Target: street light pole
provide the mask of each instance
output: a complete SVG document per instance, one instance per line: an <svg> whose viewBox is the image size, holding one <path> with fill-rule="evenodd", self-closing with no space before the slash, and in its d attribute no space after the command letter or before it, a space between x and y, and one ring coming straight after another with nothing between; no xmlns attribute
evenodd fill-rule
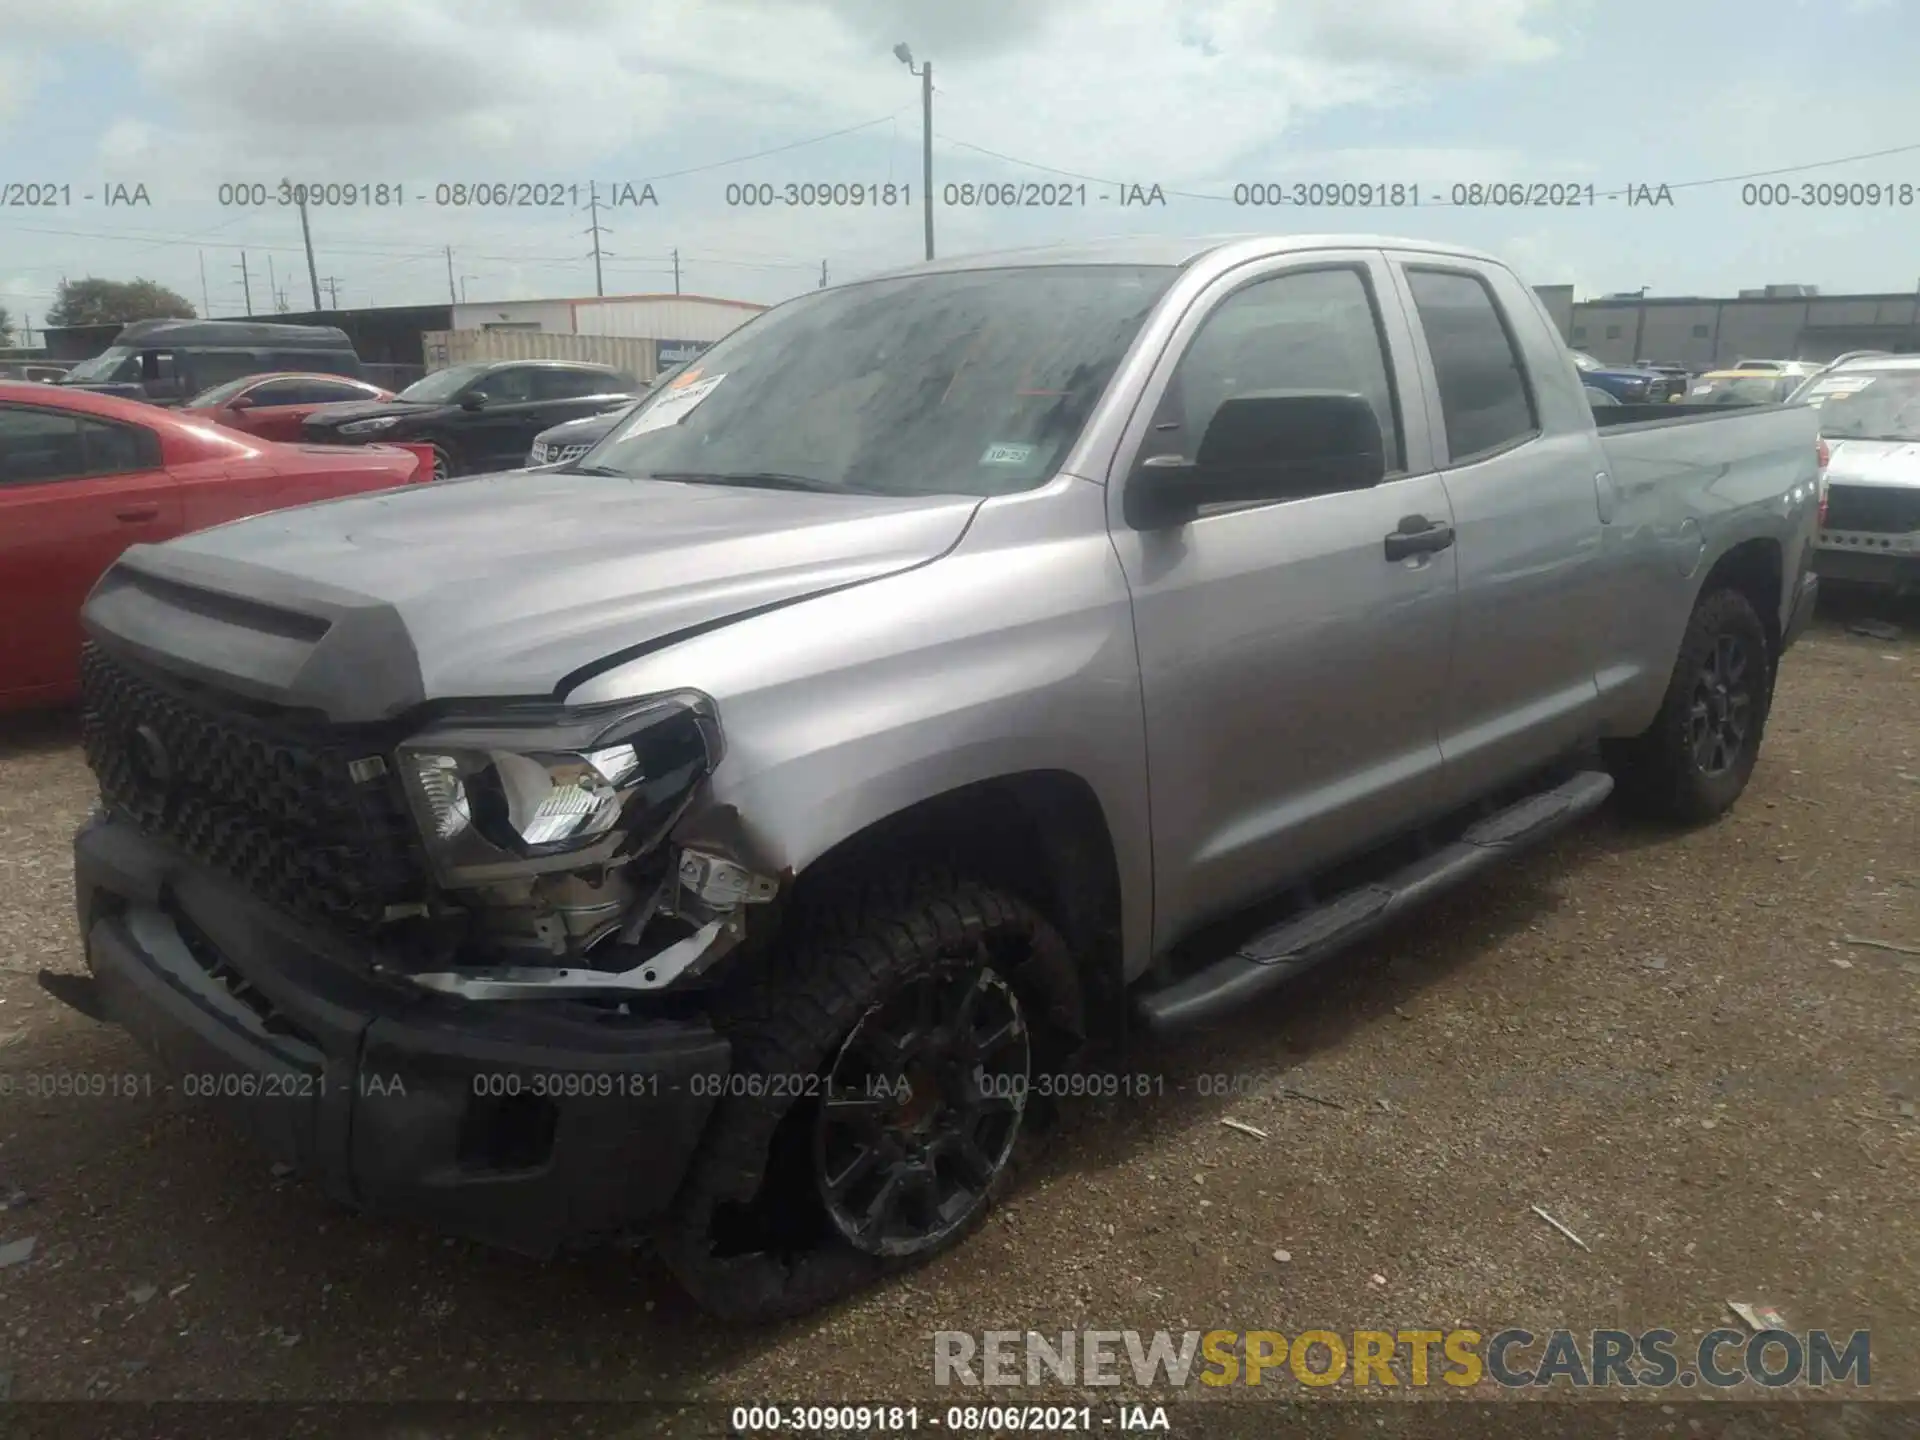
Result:
<svg viewBox="0 0 1920 1440"><path fill-rule="evenodd" d="M910 72L922 79L923 137L923 204L926 260L934 259L934 236L932 158L932 62L914 63L911 50L904 41L894 47L894 55L908 66Z"/></svg>

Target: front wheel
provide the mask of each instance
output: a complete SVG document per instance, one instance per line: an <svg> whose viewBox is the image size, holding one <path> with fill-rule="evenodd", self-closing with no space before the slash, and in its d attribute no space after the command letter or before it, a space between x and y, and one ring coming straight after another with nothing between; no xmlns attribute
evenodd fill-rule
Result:
<svg viewBox="0 0 1920 1440"><path fill-rule="evenodd" d="M451 451L438 441L431 445L433 471L432 475L433 481L441 481L451 478L458 473L457 467Z"/></svg>
<svg viewBox="0 0 1920 1440"><path fill-rule="evenodd" d="M734 1067L660 1242L663 1259L696 1301L722 1318L759 1322L803 1313L951 1247L979 1223L1008 1184L1029 1131L1027 1096L1038 1065L1053 1055L1058 975L1072 972L1064 941L1051 925L1020 900L972 881L925 877L892 888L889 898L860 902L798 940L718 1002L716 1022L734 1045Z"/></svg>
<svg viewBox="0 0 1920 1440"><path fill-rule="evenodd" d="M1765 629L1749 600L1737 590L1719 590L1701 597L1690 619L1662 706L1652 725L1641 736L1608 745L1608 757L1623 802L1642 814L1683 823L1702 823L1726 811L1745 789L1756 762L1773 692L1774 660Z"/></svg>

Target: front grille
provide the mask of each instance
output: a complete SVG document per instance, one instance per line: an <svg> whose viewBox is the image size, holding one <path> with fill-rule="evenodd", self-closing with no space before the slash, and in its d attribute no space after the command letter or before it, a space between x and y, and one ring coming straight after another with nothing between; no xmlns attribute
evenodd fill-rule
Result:
<svg viewBox="0 0 1920 1440"><path fill-rule="evenodd" d="M1828 530L1901 534L1920 530L1920 487L1893 487L1861 486L1839 483L1828 485L1824 528Z"/></svg>
<svg viewBox="0 0 1920 1440"><path fill-rule="evenodd" d="M587 444L555 445L536 443L532 448L529 459L529 463L536 466L562 463L576 459L585 454L592 446Z"/></svg>
<svg viewBox="0 0 1920 1440"><path fill-rule="evenodd" d="M354 783L347 766L382 747L318 727L241 712L236 704L136 671L89 643L82 654L82 738L86 756L108 807L186 858L240 883L260 899L285 911L358 932L381 921L389 906L416 903L425 896L424 870L394 777L384 772L368 783Z"/></svg>

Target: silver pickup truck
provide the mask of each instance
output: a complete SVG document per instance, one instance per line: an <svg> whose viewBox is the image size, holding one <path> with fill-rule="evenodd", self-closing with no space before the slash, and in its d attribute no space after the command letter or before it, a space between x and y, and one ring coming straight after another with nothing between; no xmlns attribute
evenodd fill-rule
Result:
<svg viewBox="0 0 1920 1440"><path fill-rule="evenodd" d="M1200 1026L1599 806L1612 790L1648 812L1697 823L1732 805L1753 770L1780 660L1812 608L1817 426L1808 407L1610 406L1599 429L1572 361L1531 290L1487 255L1399 239L1300 236L1187 242L1159 239L954 259L806 295L761 315L673 377L579 461L282 511L125 554L86 605L84 740L102 803L76 840L77 905L91 976L43 976L47 988L125 1029L333 1195L535 1254L620 1236L648 1236L702 1304L743 1319L796 1313L953 1244L1003 1189L1060 1076L1130 1033Z"/></svg>

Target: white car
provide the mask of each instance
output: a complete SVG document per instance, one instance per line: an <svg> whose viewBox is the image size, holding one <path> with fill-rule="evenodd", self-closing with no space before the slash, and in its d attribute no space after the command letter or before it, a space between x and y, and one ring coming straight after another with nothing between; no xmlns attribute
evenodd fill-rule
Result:
<svg viewBox="0 0 1920 1440"><path fill-rule="evenodd" d="M1839 363L1811 378L1790 399L1819 407L1824 463L1814 568L1823 578L1907 590L1920 588L1920 356L1871 356Z"/></svg>

